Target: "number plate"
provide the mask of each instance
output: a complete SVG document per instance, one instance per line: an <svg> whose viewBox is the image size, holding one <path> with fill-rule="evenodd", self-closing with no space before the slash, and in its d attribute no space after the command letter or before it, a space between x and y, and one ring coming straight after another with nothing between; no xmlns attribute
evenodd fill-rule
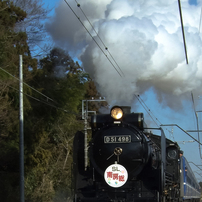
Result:
<svg viewBox="0 0 202 202"><path fill-rule="evenodd" d="M131 136L130 135L126 135L124 136L104 136L104 143L130 143L131 141Z"/></svg>

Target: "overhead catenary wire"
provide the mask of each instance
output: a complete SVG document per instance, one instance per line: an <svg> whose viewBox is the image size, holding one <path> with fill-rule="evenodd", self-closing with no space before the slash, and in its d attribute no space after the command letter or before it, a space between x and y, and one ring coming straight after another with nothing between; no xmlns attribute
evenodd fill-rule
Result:
<svg viewBox="0 0 202 202"><path fill-rule="evenodd" d="M65 2L73 13L77 18L82 25L93 40L99 48L101 51L106 57L110 63L119 75L121 77L123 77L123 73L118 70L110 59L98 43L87 28L86 27L83 22L82 22L80 18L73 9L70 5L66 0L64 0Z"/></svg>
<svg viewBox="0 0 202 202"><path fill-rule="evenodd" d="M140 95L135 95L138 100L142 106L151 118L155 124L159 127L163 124L159 121L159 120L160 119L156 118L152 111L151 111L144 101L141 97ZM167 131L171 134L174 141L175 141L173 134L174 133L166 128Z"/></svg>
<svg viewBox="0 0 202 202"><path fill-rule="evenodd" d="M139 95L135 95L137 99L145 110L154 122L157 126L158 128L159 126L159 125L156 121L152 116L150 112L149 114L150 109L149 111L148 108L145 103L144 105L140 99L140 96Z"/></svg>
<svg viewBox="0 0 202 202"><path fill-rule="evenodd" d="M202 144L202 143L197 140L197 139L192 136L186 131L179 126L180 125L174 124L163 124L160 126L175 126L179 128L180 129L190 137L196 142L200 144L201 146Z"/></svg>
<svg viewBox="0 0 202 202"><path fill-rule="evenodd" d="M108 48L103 41L94 27L90 21L85 13L81 7L81 6L77 1L77 0L74 1L77 3L77 7L79 7L81 11L87 20L88 22L91 26L93 30L96 34L99 39L103 45L105 49L109 54L112 59L117 66L121 72L123 76L125 76L123 72L118 64L110 52Z"/></svg>
<svg viewBox="0 0 202 202"><path fill-rule="evenodd" d="M84 24L80 19L79 17L72 8L69 3L65 0L64 0L65 2L69 7L74 14L86 30L90 36L91 36L94 41L98 46L103 53L107 58L115 69L119 74L121 77L120 73L111 61L104 52L100 46L91 34ZM180 17L181 25L183 40L185 55L187 65L188 64L188 60L186 44L184 29L182 14L181 5L180 0L178 0L178 4ZM77 8L78 6L81 10L81 11L87 20L98 37L105 48L107 51L108 49L100 37L90 21L81 7L81 6L78 2L77 0L74 1L77 3ZM123 72L117 63L114 59L110 52L108 50L108 52L113 60L114 60L115 63L118 67L122 74L123 76L124 74Z"/></svg>
<svg viewBox="0 0 202 202"><path fill-rule="evenodd" d="M155 117L155 116L151 110L149 108L139 94L138 96L140 100L144 105L147 109L150 114L151 112L151 116ZM163 124L157 119L159 118L155 118L155 122L156 120L159 124L159 125Z"/></svg>
<svg viewBox="0 0 202 202"><path fill-rule="evenodd" d="M180 0L178 0L179 11L180 15L181 27L183 39L184 47L186 62L188 65L188 59L187 52L186 43L184 29L183 20L182 15L181 4Z"/></svg>

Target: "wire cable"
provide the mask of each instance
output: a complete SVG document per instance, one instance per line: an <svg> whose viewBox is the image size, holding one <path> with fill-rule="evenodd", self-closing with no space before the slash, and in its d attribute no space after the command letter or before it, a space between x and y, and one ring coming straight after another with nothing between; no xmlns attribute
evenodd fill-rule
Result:
<svg viewBox="0 0 202 202"><path fill-rule="evenodd" d="M81 20L80 18L75 12L70 5L66 0L64 0L65 2L73 13L77 18L82 25L88 33L99 48L101 51L106 57L111 64L119 75L120 75L121 78L122 76L122 75L115 66L109 58L102 49L100 45L98 43L94 38L92 35Z"/></svg>
<svg viewBox="0 0 202 202"><path fill-rule="evenodd" d="M154 118L155 116L153 113L146 104L140 96L139 94L138 96L141 101L145 106L150 113L151 111L151 114ZM155 119L159 124L159 125L163 124L157 119L159 118L155 118Z"/></svg>
<svg viewBox="0 0 202 202"><path fill-rule="evenodd" d="M79 7L81 11L91 26L93 30L96 34L99 39L103 45L105 49L109 54L112 59L117 66L121 72L123 76L125 76L123 72L118 64L114 58L105 44L101 38L98 33L95 29L91 22L90 21L81 7L81 6L77 1L77 0L74 1L77 3L77 7Z"/></svg>
<svg viewBox="0 0 202 202"><path fill-rule="evenodd" d="M159 127L163 124L159 121L158 117L157 119L153 113L146 104L140 96L141 95L135 95L138 100L145 110L149 115L153 121L157 126L158 127ZM173 134L173 132L169 130L166 128L166 129L171 135L174 141L175 141Z"/></svg>
<svg viewBox="0 0 202 202"><path fill-rule="evenodd" d="M181 6L180 0L178 0L179 11L180 15L181 25L182 33L184 45L184 49L185 53L186 62L188 65L188 59L187 52L186 43L184 30L183 21L182 15Z"/></svg>
<svg viewBox="0 0 202 202"><path fill-rule="evenodd" d="M51 98L45 95L32 87L24 82L22 83L27 86L41 95L45 97L46 97L47 101L50 100L56 103L58 103ZM10 73L4 69L0 67L1 70L5 72L12 77L19 81L19 79L18 78L14 76Z"/></svg>
<svg viewBox="0 0 202 202"><path fill-rule="evenodd" d="M139 95L135 95L138 100L142 106L151 118L157 126L158 127L160 126L158 124L149 112L150 110L147 109L149 108L145 105L143 105L143 104L139 98Z"/></svg>
<svg viewBox="0 0 202 202"><path fill-rule="evenodd" d="M197 140L197 139L192 136L186 131L179 126L180 125L174 124L163 124L160 126L175 126L179 128L180 129L190 137L196 142L198 142L201 146L202 144L202 143Z"/></svg>
<svg viewBox="0 0 202 202"><path fill-rule="evenodd" d="M34 99L34 100L46 105L52 107L56 109L61 110L67 113L77 115L77 116L81 114L78 114L64 109L56 106L52 104L39 99L28 94L23 92L23 95L25 95L30 98ZM6 85L10 88L14 89L14 90L19 92L19 89L16 88L12 86L8 85L4 82L0 81L0 82L5 84Z"/></svg>

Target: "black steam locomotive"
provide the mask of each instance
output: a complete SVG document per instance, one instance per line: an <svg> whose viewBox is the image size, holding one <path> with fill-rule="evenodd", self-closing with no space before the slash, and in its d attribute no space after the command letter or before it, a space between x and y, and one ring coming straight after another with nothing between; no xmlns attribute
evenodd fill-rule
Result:
<svg viewBox="0 0 202 202"><path fill-rule="evenodd" d="M158 128L161 132L161 137L148 132L145 125L142 113L130 113L130 107L118 107L116 106L111 109L111 114L97 115L91 116L91 122L92 136L88 147L89 159L87 167L84 167L86 159L84 159L85 154L84 141L84 134L78 131L75 136L74 143L73 173L74 181L74 201L77 202L98 202L121 202L156 201L154 202L181 201L190 200L196 202L200 200L200 193L199 186L185 158L180 156L180 149L178 144L166 138L162 129Z"/></svg>

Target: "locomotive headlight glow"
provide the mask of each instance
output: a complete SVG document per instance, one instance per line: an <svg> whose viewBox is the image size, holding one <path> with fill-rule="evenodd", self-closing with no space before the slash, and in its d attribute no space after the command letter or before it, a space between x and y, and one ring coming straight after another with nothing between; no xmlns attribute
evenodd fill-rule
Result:
<svg viewBox="0 0 202 202"><path fill-rule="evenodd" d="M111 116L115 119L117 120L122 118L123 116L123 110L122 109L118 107L115 107L111 109Z"/></svg>

